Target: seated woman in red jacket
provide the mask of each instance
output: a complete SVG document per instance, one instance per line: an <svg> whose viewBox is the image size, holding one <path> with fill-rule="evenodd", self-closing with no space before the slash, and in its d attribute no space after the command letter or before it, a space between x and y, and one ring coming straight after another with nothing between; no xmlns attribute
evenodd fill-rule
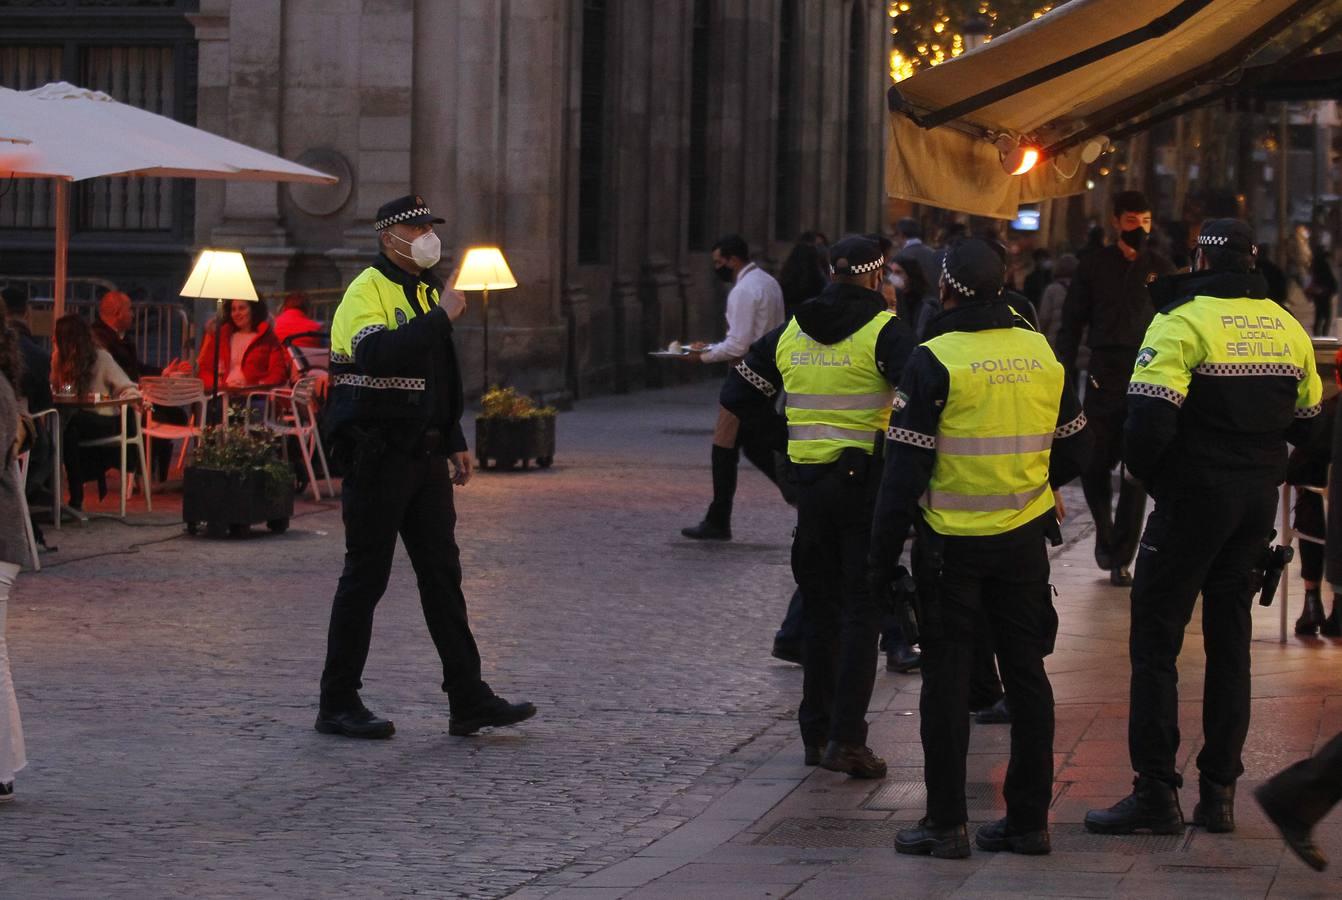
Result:
<svg viewBox="0 0 1342 900"><path fill-rule="evenodd" d="M197 369L207 391L214 390L215 354L216 338L219 342L218 370L221 387L258 386L277 386L287 383L288 367L287 354L273 333L268 317L268 311L264 303L234 300L229 302L225 319L212 325L205 335L197 362Z"/></svg>

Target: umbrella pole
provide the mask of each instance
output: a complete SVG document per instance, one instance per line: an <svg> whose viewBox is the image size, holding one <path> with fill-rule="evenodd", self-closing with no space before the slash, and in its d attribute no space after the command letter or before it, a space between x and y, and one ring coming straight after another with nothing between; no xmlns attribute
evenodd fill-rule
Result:
<svg viewBox="0 0 1342 900"><path fill-rule="evenodd" d="M53 322L64 314L65 296L66 290L69 231L68 184L66 180L58 178L55 182L55 225L56 241L54 275Z"/></svg>

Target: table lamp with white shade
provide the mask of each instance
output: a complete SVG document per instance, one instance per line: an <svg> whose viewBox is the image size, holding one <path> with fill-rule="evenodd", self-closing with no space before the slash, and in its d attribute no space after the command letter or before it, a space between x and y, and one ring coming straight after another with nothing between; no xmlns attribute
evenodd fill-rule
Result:
<svg viewBox="0 0 1342 900"><path fill-rule="evenodd" d="M492 246L476 246L467 250L453 288L459 291L483 291L483 333L484 341L482 393L488 390L489 349L488 328L488 302L490 290L515 289L518 285L506 261L500 248Z"/></svg>
<svg viewBox="0 0 1342 900"><path fill-rule="evenodd" d="M207 249L202 251L180 293L184 297L216 300L216 321L222 324L225 301L238 300L258 302L258 297L241 252L232 250L215 250ZM221 334L216 332L214 344L212 398L219 395L219 366Z"/></svg>

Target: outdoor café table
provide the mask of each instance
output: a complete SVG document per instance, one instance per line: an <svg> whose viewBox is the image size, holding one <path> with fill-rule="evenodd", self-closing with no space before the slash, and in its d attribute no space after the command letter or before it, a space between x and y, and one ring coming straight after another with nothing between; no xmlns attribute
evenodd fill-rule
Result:
<svg viewBox="0 0 1342 900"><path fill-rule="evenodd" d="M54 393L53 404L60 412L62 421L54 430L54 464L52 482L54 524L57 529L61 528L62 510L72 515L82 522L89 521L85 514L63 503L62 483L63 463L63 443L64 419L78 411L111 408L119 408L123 432L128 408L142 400L137 393L116 398L99 395Z"/></svg>

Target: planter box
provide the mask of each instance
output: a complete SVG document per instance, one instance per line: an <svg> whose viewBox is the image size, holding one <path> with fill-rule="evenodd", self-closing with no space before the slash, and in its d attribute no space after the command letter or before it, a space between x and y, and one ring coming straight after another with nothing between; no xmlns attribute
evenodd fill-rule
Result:
<svg viewBox="0 0 1342 900"><path fill-rule="evenodd" d="M213 537L245 533L251 525L264 523L274 533L284 533L293 514L293 486L287 483L282 490L275 491L262 473L254 471L243 473L190 466L184 470L182 515L189 533L195 534L202 522L206 527L206 533Z"/></svg>
<svg viewBox="0 0 1342 900"><path fill-rule="evenodd" d="M514 468L519 462L524 470L534 460L539 467L546 468L552 464L555 451L555 416L535 416L523 418L491 418L477 417L475 421L475 451L478 463L482 469L492 467Z"/></svg>

